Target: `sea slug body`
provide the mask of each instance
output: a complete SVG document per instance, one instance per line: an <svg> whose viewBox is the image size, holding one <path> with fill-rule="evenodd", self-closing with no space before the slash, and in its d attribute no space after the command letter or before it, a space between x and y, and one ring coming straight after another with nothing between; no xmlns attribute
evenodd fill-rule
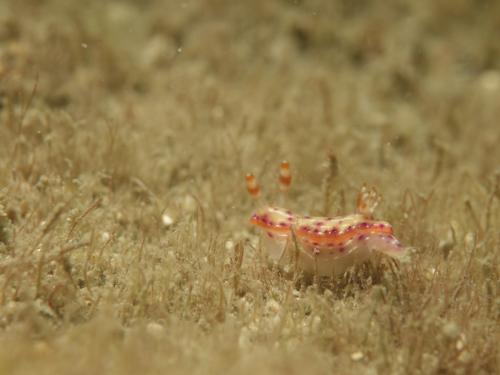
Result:
<svg viewBox="0 0 500 375"><path fill-rule="evenodd" d="M286 252L291 250L295 245L292 240L292 232L296 240L296 244L301 248L299 260L302 268L306 273L317 273L321 275L340 275L353 265L373 258L374 252L380 252L396 258L404 255L404 249L398 240L394 237L392 226L387 222L368 219L363 214L355 214L338 217L306 217L295 214L283 208L266 206L260 209L251 216L250 223L262 230L266 235L264 246L273 260L278 262L282 259Z"/></svg>
<svg viewBox="0 0 500 375"><path fill-rule="evenodd" d="M294 213L287 209L274 206L265 206L254 213L250 219L250 223L258 228L265 234L262 238L262 246L273 261L280 263L294 253L298 254L298 266L305 273L315 274L321 276L338 276L354 265L380 259L377 254L384 254L393 258L399 258L405 254L406 250L395 237L392 226L387 222L373 219L373 213L381 198L374 188L369 189L364 185L358 194L357 205L357 212L348 216L326 217L315 217L299 215ZM281 162L279 181L282 192L286 192L291 182L288 162ZM246 176L247 190L251 196L257 199L260 193L260 188L254 176L250 174Z"/></svg>

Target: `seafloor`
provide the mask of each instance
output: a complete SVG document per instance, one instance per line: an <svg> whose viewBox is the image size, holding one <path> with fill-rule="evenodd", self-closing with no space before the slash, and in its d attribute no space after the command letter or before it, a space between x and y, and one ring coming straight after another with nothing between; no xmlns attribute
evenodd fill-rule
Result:
<svg viewBox="0 0 500 375"><path fill-rule="evenodd" d="M500 42L500 2L495 0L360 0L136 1L0 0L0 374L478 374L500 374ZM276 201L297 212L323 216L353 213L357 193L363 182L376 187L384 199L375 215L393 224L396 235L408 250L408 257L400 262L382 262L380 267L359 266L339 279L321 279L301 274L296 267L271 267L247 218L256 205ZM278 163L289 159L294 181L286 197L280 196L276 178ZM257 203L246 193L243 175L252 170L261 182L263 195Z"/></svg>

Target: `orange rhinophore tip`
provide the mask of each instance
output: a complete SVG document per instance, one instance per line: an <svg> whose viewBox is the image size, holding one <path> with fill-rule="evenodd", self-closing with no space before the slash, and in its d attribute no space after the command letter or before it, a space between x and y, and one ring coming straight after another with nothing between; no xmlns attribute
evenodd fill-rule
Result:
<svg viewBox="0 0 500 375"><path fill-rule="evenodd" d="M280 187L283 192L287 191L291 183L291 176L289 166L289 162L287 161L282 161L280 165L279 178Z"/></svg>
<svg viewBox="0 0 500 375"><path fill-rule="evenodd" d="M252 197L256 198L259 196L260 192L260 188L258 184L254 175L250 173L245 176L247 188L247 190Z"/></svg>

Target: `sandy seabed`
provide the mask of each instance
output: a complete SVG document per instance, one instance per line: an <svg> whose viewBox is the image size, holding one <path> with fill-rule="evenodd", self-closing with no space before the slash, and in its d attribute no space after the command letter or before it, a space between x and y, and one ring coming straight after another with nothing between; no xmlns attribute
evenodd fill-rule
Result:
<svg viewBox="0 0 500 375"><path fill-rule="evenodd" d="M500 231L500 24L500 2L492 0L287 1L283 0L129 1L5 0L0 2L0 374L282 374L500 374ZM398 238L410 250L405 262L353 269L341 278L321 280L269 266L262 255L257 233L247 223L255 205L279 201L294 211L316 215L339 215L354 212L356 194L363 183L375 186L384 198L375 216L391 222ZM287 197L280 197L275 174L281 159L289 159L294 180ZM262 186L261 202L254 202L246 193L243 176L250 170L258 176Z"/></svg>

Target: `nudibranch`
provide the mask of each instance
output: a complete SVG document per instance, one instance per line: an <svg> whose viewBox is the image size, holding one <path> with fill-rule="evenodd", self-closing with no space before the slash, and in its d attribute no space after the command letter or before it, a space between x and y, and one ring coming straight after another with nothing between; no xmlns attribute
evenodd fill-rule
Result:
<svg viewBox="0 0 500 375"><path fill-rule="evenodd" d="M392 226L387 222L373 219L373 212L380 201L380 197L375 190L363 186L358 196L357 205L357 213L345 216L329 217L314 217L298 215L286 209L273 206L266 206L258 210L251 216L250 223L260 229L264 233L262 245L271 259L278 263L293 253L294 249L298 250L298 265L306 273L322 276L339 276L352 266L377 258L377 254L382 253L394 258L398 258L404 255L405 251L400 242L395 238ZM288 162L282 162L280 170L280 188L286 191L291 181ZM246 176L248 192L255 197L259 195L260 189L253 175Z"/></svg>

